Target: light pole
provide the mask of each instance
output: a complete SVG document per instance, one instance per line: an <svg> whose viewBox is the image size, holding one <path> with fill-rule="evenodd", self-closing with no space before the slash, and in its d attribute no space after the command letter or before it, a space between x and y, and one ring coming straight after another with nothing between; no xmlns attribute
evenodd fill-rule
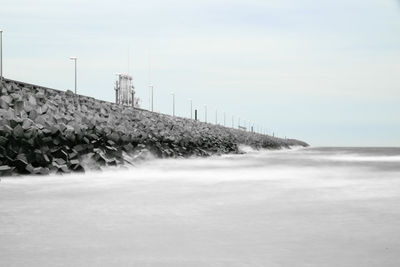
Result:
<svg viewBox="0 0 400 267"><path fill-rule="evenodd" d="M189 99L190 103L190 118L193 119L192 112L193 114L192 110L193 112L192 107L192 99Z"/></svg>
<svg viewBox="0 0 400 267"><path fill-rule="evenodd" d="M153 100L153 89L154 87L150 82L149 87L149 94L150 92L149 105L150 107L148 108L151 108L152 113L153 111L154 106L153 103L154 103ZM151 99L151 103L150 101Z"/></svg>
<svg viewBox="0 0 400 267"><path fill-rule="evenodd" d="M75 94L77 94L77 57L70 57L70 59L74 61L75 69Z"/></svg>
<svg viewBox="0 0 400 267"><path fill-rule="evenodd" d="M173 116L175 116L175 96L174 92L171 92L171 93L173 100Z"/></svg>
<svg viewBox="0 0 400 267"><path fill-rule="evenodd" d="M2 54L2 35L3 31L0 28L0 80L3 80L3 69Z"/></svg>
<svg viewBox="0 0 400 267"><path fill-rule="evenodd" d="M238 128L240 128L240 116L238 119Z"/></svg>
<svg viewBox="0 0 400 267"><path fill-rule="evenodd" d="M218 111L218 109L216 109L215 116L215 125L217 125Z"/></svg>
<svg viewBox="0 0 400 267"><path fill-rule="evenodd" d="M226 116L225 112L223 113L224 119L224 124L223 124L225 128Z"/></svg>
<svg viewBox="0 0 400 267"><path fill-rule="evenodd" d="M207 105L204 105L205 111L205 121L207 124Z"/></svg>
<svg viewBox="0 0 400 267"><path fill-rule="evenodd" d="M234 116L232 114L232 128L234 128Z"/></svg>

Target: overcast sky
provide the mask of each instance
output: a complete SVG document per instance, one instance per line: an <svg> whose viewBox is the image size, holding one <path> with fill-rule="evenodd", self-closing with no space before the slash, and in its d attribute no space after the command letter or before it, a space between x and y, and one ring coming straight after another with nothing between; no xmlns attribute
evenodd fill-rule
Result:
<svg viewBox="0 0 400 267"><path fill-rule="evenodd" d="M110 101L114 100L115 73L128 72L133 75L137 94L142 100L142 107L148 109L148 87L149 77L154 85L154 110L166 113L172 113L172 90L176 95L176 113L181 116L190 116L190 105L188 99L192 98L202 121L204 116L204 104L208 105L208 120L215 122L215 110L218 109L219 122L223 123L222 112L226 112L226 123L231 125L232 118L250 121L280 135L302 139L316 146L400 146L400 5L398 0L220 0L186 1L182 0L146 1L53 0L41 1L0 0L0 27L3 31L3 72L6 77L65 90L74 86L74 68L70 56L78 56L78 93Z"/></svg>

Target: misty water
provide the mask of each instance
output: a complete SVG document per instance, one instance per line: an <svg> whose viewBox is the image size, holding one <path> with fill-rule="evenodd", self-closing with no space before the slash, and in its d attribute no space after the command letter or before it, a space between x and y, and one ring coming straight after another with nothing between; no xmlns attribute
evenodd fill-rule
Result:
<svg viewBox="0 0 400 267"><path fill-rule="evenodd" d="M149 160L129 169L114 169L77 175L39 177L3 178L0 183L0 266L233 266L400 266L400 148L308 148L279 151L252 151L248 149L246 154L194 159Z"/></svg>

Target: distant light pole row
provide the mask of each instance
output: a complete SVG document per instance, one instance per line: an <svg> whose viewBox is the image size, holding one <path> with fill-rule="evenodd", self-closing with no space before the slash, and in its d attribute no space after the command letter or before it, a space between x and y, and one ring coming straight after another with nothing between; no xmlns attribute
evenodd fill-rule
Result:
<svg viewBox="0 0 400 267"><path fill-rule="evenodd" d="M251 132L256 133L263 134L267 134L267 133L266 129L257 124L256 125L253 121L247 120L243 120L244 124L244 129L246 129ZM175 93L171 91L172 101L172 115L175 116ZM191 98L187 100L190 102L190 119L193 119L193 101ZM204 122L207 123L207 106L208 105L204 104ZM218 123L218 109L216 109L215 112L215 125L219 124ZM226 114L227 113L223 112L223 126L226 127ZM241 118L239 117L237 118L238 122L238 127L239 129L243 129L241 123ZM235 122L235 118L232 114L232 128L234 128ZM275 133L272 133L273 136L275 136ZM150 89L152 89L152 86L150 86Z"/></svg>
<svg viewBox="0 0 400 267"><path fill-rule="evenodd" d="M245 128L248 128L249 131L257 133L265 134L265 130L261 127L253 122L245 120L244 123ZM172 115L175 116L175 93L171 91L172 99ZM190 103L190 118L193 119L193 100L191 99L187 99ZM207 124L207 106L208 105L204 104L204 120ZM215 116L215 123L217 126L218 122L218 109L216 109ZM225 128L226 124L226 114L227 113L223 112L223 125ZM234 117L232 114L232 128L234 128ZM238 127L241 127L240 118L239 116L238 119Z"/></svg>

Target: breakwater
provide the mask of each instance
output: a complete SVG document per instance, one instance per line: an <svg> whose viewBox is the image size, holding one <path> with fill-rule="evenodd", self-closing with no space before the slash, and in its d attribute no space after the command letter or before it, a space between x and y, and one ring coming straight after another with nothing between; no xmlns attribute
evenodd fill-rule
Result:
<svg viewBox="0 0 400 267"><path fill-rule="evenodd" d="M135 108L127 107L81 95L77 95L70 91L62 91L12 80L4 79L0 84L0 174L4 175L19 174L46 174L56 172L67 173L73 171L84 171L87 166L94 166L128 164L133 164L136 159L149 152L158 157L173 157L206 156L214 154L231 153L239 153L238 146L242 144L257 148L266 148L275 149L292 146L308 146L304 142L292 139L282 139L188 119L157 113Z"/></svg>

